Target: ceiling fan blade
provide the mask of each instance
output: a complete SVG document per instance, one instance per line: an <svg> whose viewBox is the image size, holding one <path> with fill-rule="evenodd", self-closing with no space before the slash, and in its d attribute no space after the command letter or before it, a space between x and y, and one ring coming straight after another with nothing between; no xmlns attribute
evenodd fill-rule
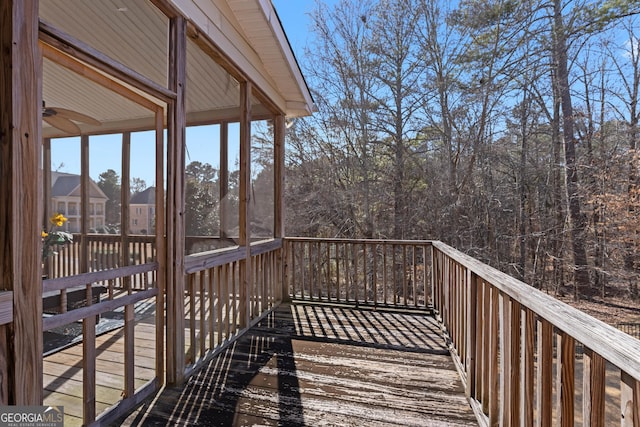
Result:
<svg viewBox="0 0 640 427"><path fill-rule="evenodd" d="M101 122L90 116L71 110L63 108L55 107L48 107L56 112L56 115L61 116L67 119L76 121L91 125L100 126Z"/></svg>
<svg viewBox="0 0 640 427"><path fill-rule="evenodd" d="M43 117L43 120L52 126L63 131L71 134L75 134L79 135L81 132L80 128L74 123L67 119L63 117L56 115L52 115L54 116Z"/></svg>

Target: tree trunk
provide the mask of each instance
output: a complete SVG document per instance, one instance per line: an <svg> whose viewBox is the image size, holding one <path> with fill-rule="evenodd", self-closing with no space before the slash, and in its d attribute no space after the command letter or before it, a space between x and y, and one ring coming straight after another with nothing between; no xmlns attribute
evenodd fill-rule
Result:
<svg viewBox="0 0 640 427"><path fill-rule="evenodd" d="M566 175L565 176L569 217L571 226L572 248L574 263L574 298L579 299L580 295L591 296L592 290L589 281L589 273L587 267L587 256L585 246L585 219L581 209L578 187L578 177L576 159L573 110L569 83L566 34L563 21L561 0L554 0L554 29L553 54L556 66L555 83L559 94L562 111L565 164Z"/></svg>

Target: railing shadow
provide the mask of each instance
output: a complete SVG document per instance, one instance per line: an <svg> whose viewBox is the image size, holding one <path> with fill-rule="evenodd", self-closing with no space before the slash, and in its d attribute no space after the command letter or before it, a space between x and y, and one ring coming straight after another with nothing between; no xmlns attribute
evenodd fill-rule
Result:
<svg viewBox="0 0 640 427"><path fill-rule="evenodd" d="M449 354L438 325L435 319L419 311L411 313L394 310L349 307L336 304L300 303L292 305L297 327L295 339L401 351L445 355Z"/></svg>
<svg viewBox="0 0 640 427"><path fill-rule="evenodd" d="M191 376L183 387L167 387L152 401L146 402L136 415L128 418L125 423L132 426L185 424L209 426L264 425L305 426L300 383L309 379L296 369L296 349L304 341L355 346L418 353L449 355L436 321L425 312L405 313L390 311L377 311L346 306L298 303L280 305L264 319L241 336Z"/></svg>
<svg viewBox="0 0 640 427"><path fill-rule="evenodd" d="M135 418L127 420L132 426L153 425L168 425L185 421L192 425L213 426L252 425L252 409L246 406L243 398L247 393L255 397L255 387L265 388L272 392L276 392L278 397L277 410L273 415L274 421L287 426L304 426L299 383L295 365L292 340L295 330L294 321L288 306L281 306L231 344L228 348L213 358L188 379L187 383L181 388L165 388L152 403L146 403ZM276 407L272 401L265 401L263 405Z"/></svg>

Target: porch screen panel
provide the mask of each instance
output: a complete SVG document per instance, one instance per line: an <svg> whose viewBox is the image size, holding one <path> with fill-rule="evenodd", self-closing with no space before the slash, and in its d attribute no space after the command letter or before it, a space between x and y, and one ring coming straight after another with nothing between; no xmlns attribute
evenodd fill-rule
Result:
<svg viewBox="0 0 640 427"><path fill-rule="evenodd" d="M275 191L274 182L274 139L273 122L269 120L258 120L252 122L251 131L252 136L251 159L251 207L250 211L251 219L251 240L255 241L274 237L274 212L275 207L274 198Z"/></svg>
<svg viewBox="0 0 640 427"><path fill-rule="evenodd" d="M216 249L223 246L219 235L220 225L220 162L219 158L220 150L220 125L215 125L189 126L186 131L185 176L185 226L186 236L185 249L187 254L191 254Z"/></svg>
<svg viewBox="0 0 640 427"><path fill-rule="evenodd" d="M237 188L237 173L239 148L239 127L232 122L237 122L239 117L240 93L238 81L220 65L209 50L202 48L189 38L187 42L186 95L187 121L185 155L185 255L215 250L236 245L238 232Z"/></svg>

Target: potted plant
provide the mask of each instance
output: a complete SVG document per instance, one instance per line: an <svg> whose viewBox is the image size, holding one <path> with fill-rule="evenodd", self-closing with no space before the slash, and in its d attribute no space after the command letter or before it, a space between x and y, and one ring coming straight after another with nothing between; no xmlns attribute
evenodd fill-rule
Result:
<svg viewBox="0 0 640 427"><path fill-rule="evenodd" d="M42 253L43 279L45 276L44 271L45 261L49 256L58 254L58 247L73 243L73 236L69 233L58 229L64 226L68 219L62 213L56 213L49 219L50 225L49 231L42 231L41 235L42 237Z"/></svg>

